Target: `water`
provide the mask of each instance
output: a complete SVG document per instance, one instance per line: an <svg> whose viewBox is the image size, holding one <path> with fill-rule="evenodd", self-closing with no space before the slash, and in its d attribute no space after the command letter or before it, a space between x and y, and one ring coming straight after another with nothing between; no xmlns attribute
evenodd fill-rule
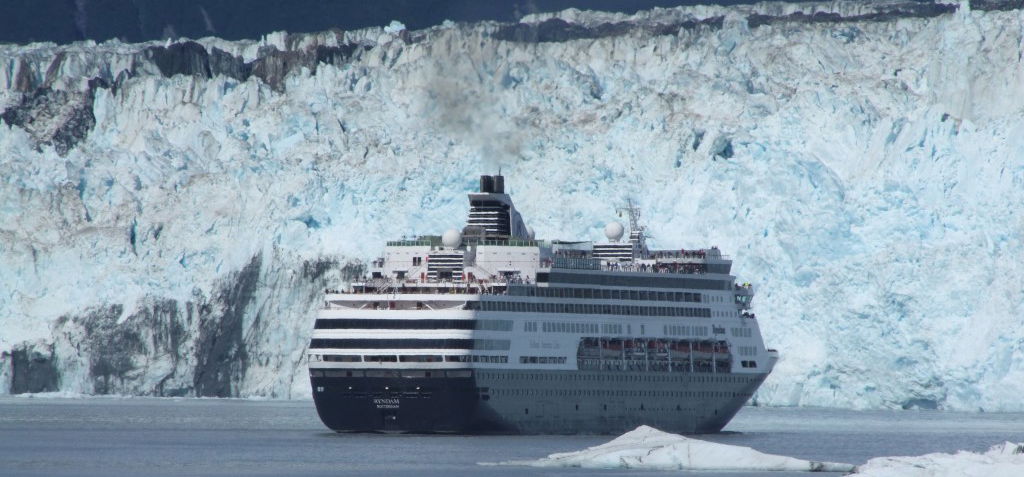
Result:
<svg viewBox="0 0 1024 477"><path fill-rule="evenodd" d="M668 472L608 470L544 469L518 467L480 467L477 462L536 459L553 452L573 451L605 442L612 436L444 436L336 434L322 427L310 401L259 401L198 399L106 398L68 399L0 397L0 476L177 475L246 476L302 475L307 476L375 475L403 476L448 475L552 476L563 475L664 475ZM1024 442L1024 414L971 414L930 411L846 411L815 409L744 408L723 433L700 438L728 444L749 446L764 452L810 459L860 464L870 458L885 455L910 455L961 450L980 451L1003 441ZM693 476L787 476L801 473L687 473Z"/></svg>

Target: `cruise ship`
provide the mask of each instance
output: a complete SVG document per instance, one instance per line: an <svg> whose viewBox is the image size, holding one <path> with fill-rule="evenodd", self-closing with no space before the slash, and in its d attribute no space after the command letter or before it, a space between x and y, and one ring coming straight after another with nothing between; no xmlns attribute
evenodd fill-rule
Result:
<svg viewBox="0 0 1024 477"><path fill-rule="evenodd" d="M638 209L630 205L617 211L629 215L629 230L616 221L605 226L606 242L537 240L506 192L503 175L481 175L478 192L469 193L468 221L463 229L387 243L382 257L374 260L364 276L341 290L327 290L316 318L308 353L312 394L319 417L331 430L433 433L522 433L527 434L620 433L644 424L677 433L707 433L721 430L768 376L778 358L777 351L765 348L755 315L749 311L754 288L731 275L731 260L717 248L649 250Z"/></svg>

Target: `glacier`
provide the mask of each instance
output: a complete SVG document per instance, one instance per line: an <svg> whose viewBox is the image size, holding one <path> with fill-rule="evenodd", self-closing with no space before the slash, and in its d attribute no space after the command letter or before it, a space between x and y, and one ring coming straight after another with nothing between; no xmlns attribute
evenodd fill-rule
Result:
<svg viewBox="0 0 1024 477"><path fill-rule="evenodd" d="M461 227L475 176L501 169L525 219L542 238L598 238L617 205L632 197L640 206L657 247L719 247L734 258L734 274L758 287L754 305L768 345L783 357L754 400L760 405L1024 411L1024 246L1024 15L1018 2L929 3L885 1L679 7L621 14L573 10L524 17L518 24L449 22L423 31L386 27L304 34L273 33L257 40L185 39L157 42L0 45L0 393L47 392L132 395L308 398L303 358L320 293L358 275L388 239Z"/></svg>

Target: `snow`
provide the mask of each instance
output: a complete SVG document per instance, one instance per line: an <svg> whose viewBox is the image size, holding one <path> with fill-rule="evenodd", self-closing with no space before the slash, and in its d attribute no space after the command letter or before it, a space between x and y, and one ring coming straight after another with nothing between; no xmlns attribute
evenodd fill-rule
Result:
<svg viewBox="0 0 1024 477"><path fill-rule="evenodd" d="M936 453L910 457L882 457L871 459L866 463L858 467L857 472L850 475L869 477L1018 477L1024 474L1024 443L1006 442L992 447L986 452L980 453L961 451L954 454Z"/></svg>
<svg viewBox="0 0 1024 477"><path fill-rule="evenodd" d="M397 20L393 20L389 25L384 27L384 32L392 34L397 34L406 29L405 25Z"/></svg>
<svg viewBox="0 0 1024 477"><path fill-rule="evenodd" d="M875 8L872 2L772 3L745 6L656 9L631 16L569 11L558 15L581 24L628 20L644 24L728 14L722 27L532 44L495 40L493 23L448 25L408 36L373 29L300 35L276 33L257 41L198 40L251 61L272 47L285 51L354 42L369 48L348 63L293 70L280 92L256 78L164 76L139 53L153 44L0 45L0 110L21 101L15 82L22 70L55 90L80 91L84 78L110 76L140 65L116 90L98 89L92 102L96 123L86 139L62 157L21 126L0 126L0 352L40 340L54 345L62 392L96 393L94 334L79 318L103 306L123 305L114 321L139 332L138 346L108 392L129 394L192 393L204 329L186 304L214 303L239 270L260 256L258 286L242 313L243 368L232 380L231 395L297 397L310 395L303 359L320 288L341 286L337 269L316 280L303 275L305 261L367 262L379 253L385 240L461 227L476 176L502 168L517 205L540 238L599 238L615 207L631 196L642 208L656 247L719 247L733 258L735 275L758 286L754 306L768 345L778 349L782 358L755 398L761 404L866 408L933 407L959 410L1024 411L1024 239L1024 12L970 10L942 16L881 21L776 23L751 29L741 20L750 13L787 14L799 10L864 14ZM165 329L137 316L165 301L176 303L177 316L162 318L182 325L182 341L169 340ZM8 357L0 356L0 392L11 389ZM39 117L40 130L53 131L55 118ZM152 343L174 341L174 353Z"/></svg>
<svg viewBox="0 0 1024 477"><path fill-rule="evenodd" d="M738 471L805 471L848 472L854 470L854 466L849 464L810 461L789 457L762 453L747 447L720 444L663 432L648 426L641 426L607 443L576 452L552 454L545 458L532 461L507 461L497 465L518 465L540 467L576 467L592 469L641 469L664 470Z"/></svg>

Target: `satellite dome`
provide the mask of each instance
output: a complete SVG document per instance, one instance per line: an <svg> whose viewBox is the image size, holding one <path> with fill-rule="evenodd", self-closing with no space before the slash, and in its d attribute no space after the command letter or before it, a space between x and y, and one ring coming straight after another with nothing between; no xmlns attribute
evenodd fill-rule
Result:
<svg viewBox="0 0 1024 477"><path fill-rule="evenodd" d="M462 237L459 231L455 229L450 229L443 233L442 238L442 243L445 247L452 248L457 248L461 243Z"/></svg>
<svg viewBox="0 0 1024 477"><path fill-rule="evenodd" d="M617 241L621 239L624 233L624 228L622 224L614 221L607 224L604 229L604 232L607 238L611 241Z"/></svg>
<svg viewBox="0 0 1024 477"><path fill-rule="evenodd" d="M530 240L533 240L535 237L535 232L532 226L527 226L527 235Z"/></svg>

